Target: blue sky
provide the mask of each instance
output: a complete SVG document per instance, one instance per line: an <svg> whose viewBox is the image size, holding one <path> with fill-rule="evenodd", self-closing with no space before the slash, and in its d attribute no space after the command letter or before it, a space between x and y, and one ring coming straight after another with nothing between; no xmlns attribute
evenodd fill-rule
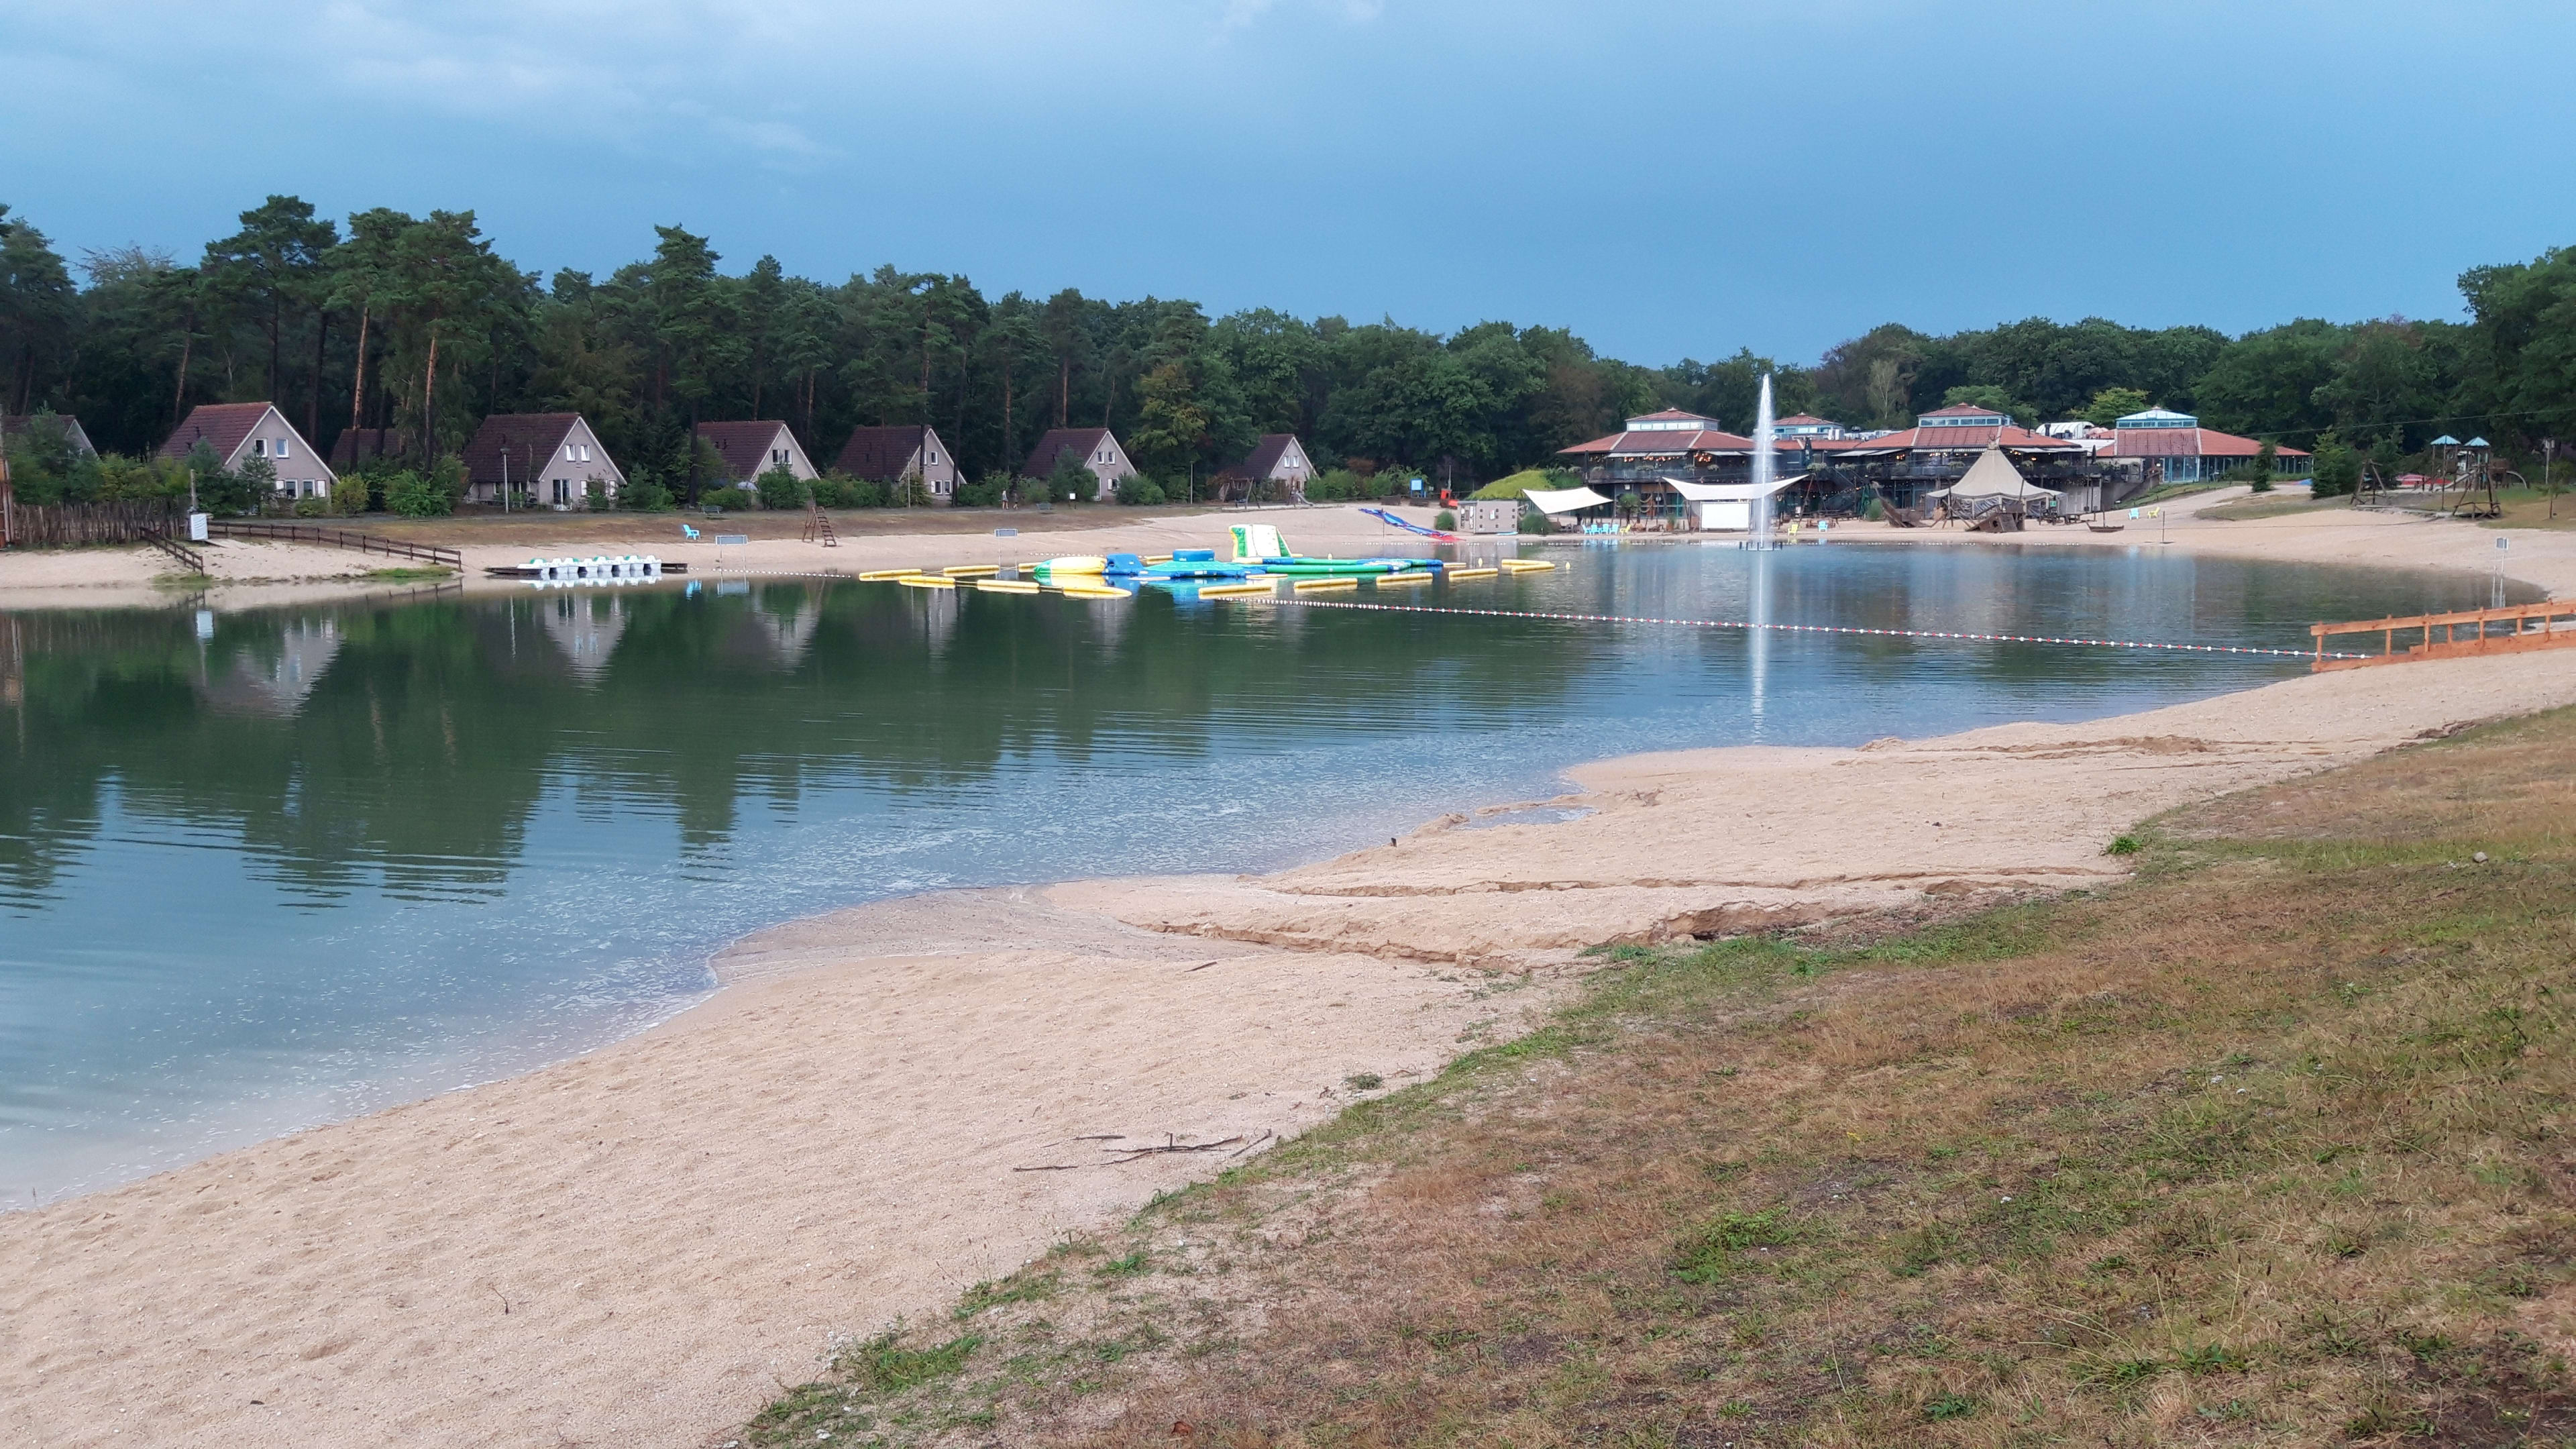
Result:
<svg viewBox="0 0 2576 1449"><path fill-rule="evenodd" d="M2576 48L2576 8L2562 3L2059 3L1827 0L1545 5L1509 0L935 0L305 0L0 0L0 198L68 251L140 241L190 256L269 191L296 193L337 215L368 206L470 208L521 266L605 271L648 250L655 221L709 233L733 270L772 252L792 271L830 279L880 264L969 274L985 290L1194 297L1216 312L1261 305L1446 329L1491 319L1564 326L1635 362L1756 350L1798 361L1886 319L1938 331L2033 315L2248 329L2297 316L2456 315L2458 271L2575 242L2576 95L2555 70Z"/></svg>

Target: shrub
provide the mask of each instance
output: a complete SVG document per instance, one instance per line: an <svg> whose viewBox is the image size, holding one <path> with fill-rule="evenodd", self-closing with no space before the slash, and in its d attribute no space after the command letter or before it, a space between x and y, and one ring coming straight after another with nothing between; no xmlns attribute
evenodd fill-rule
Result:
<svg viewBox="0 0 2576 1449"><path fill-rule="evenodd" d="M413 471L405 470L391 476L384 485L387 511L406 517L430 517L445 516L453 512L454 500L436 482Z"/></svg>
<svg viewBox="0 0 2576 1449"><path fill-rule="evenodd" d="M786 468L778 467L763 473L756 479L757 498L761 506L771 509L800 509L806 506L809 490L805 481Z"/></svg>
<svg viewBox="0 0 2576 1449"><path fill-rule="evenodd" d="M1047 500L1054 503L1083 502L1096 500L1099 492L1098 479L1073 451L1060 452L1046 480Z"/></svg>
<svg viewBox="0 0 2576 1449"><path fill-rule="evenodd" d="M952 497L952 505L964 507L998 507L1011 490L1014 480L1002 473L988 473L982 479L958 484Z"/></svg>
<svg viewBox="0 0 2576 1449"><path fill-rule="evenodd" d="M1884 502L1881 498L1874 496L1868 500L1862 515L1869 521L1877 522L1884 521L1886 517L1886 510Z"/></svg>
<svg viewBox="0 0 2576 1449"><path fill-rule="evenodd" d="M1159 504L1166 501L1165 490L1148 475L1137 472L1120 479L1115 486L1116 499L1121 505L1137 506Z"/></svg>
<svg viewBox="0 0 2576 1449"><path fill-rule="evenodd" d="M340 476L333 483L330 495L331 511L344 516L353 516L367 512L373 503L371 483L369 477L363 474Z"/></svg>
<svg viewBox="0 0 2576 1449"><path fill-rule="evenodd" d="M752 496L740 488L728 486L719 488L704 490L699 494L698 505L702 507L711 506L720 507L730 511L746 511L755 505Z"/></svg>
<svg viewBox="0 0 2576 1449"><path fill-rule="evenodd" d="M1546 516L1534 510L1523 512L1516 526L1516 531L1521 534L1532 535L1543 535L1553 532L1552 524Z"/></svg>
<svg viewBox="0 0 2576 1449"><path fill-rule="evenodd" d="M315 519L329 516L332 512L332 499L325 496L308 496L295 499L291 509L293 516L300 519Z"/></svg>
<svg viewBox="0 0 2576 1449"><path fill-rule="evenodd" d="M1457 521L1454 513L1446 509L1442 509L1434 516L1433 525L1436 529L1447 530L1454 530L1457 526Z"/></svg>

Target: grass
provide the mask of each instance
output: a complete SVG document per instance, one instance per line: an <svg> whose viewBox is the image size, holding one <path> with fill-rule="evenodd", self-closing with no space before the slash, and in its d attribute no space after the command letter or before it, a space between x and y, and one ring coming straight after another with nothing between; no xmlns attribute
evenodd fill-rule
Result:
<svg viewBox="0 0 2576 1449"><path fill-rule="evenodd" d="M2154 505L2197 494L2235 485L2214 480L2199 482L2163 485L2137 497L2123 501L2120 507L2137 507Z"/></svg>
<svg viewBox="0 0 2576 1449"><path fill-rule="evenodd" d="M394 567L371 570L362 575L365 580L373 582L411 582L441 580L453 577L456 571L446 566L428 566Z"/></svg>
<svg viewBox="0 0 2576 1449"><path fill-rule="evenodd" d="M2434 740L2358 766L2244 794L2139 826L2128 884L1895 931L1609 951L1581 997L1533 1035L1473 1052L1431 1081L1373 1097L1283 1148L968 1296L967 1337L895 1335L863 1348L952 1356L902 1384L851 1357L764 1413L746 1442L1083 1444L1660 1446L2299 1443L2535 1445L2575 1442L2576 1156L2567 1146L2576 950L2576 711Z"/></svg>
<svg viewBox="0 0 2576 1449"><path fill-rule="evenodd" d="M2294 489L2281 489L2267 495L2258 495L2202 510L2201 517L2223 521L2240 521L2319 512L2353 506L2350 497L2335 496L2319 499L2310 497L2305 486Z"/></svg>

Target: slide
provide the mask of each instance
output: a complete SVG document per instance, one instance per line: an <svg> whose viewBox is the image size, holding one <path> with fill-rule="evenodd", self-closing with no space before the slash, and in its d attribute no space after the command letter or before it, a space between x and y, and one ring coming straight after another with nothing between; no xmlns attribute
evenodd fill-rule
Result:
<svg viewBox="0 0 2576 1449"><path fill-rule="evenodd" d="M1407 532L1445 542L1458 542L1458 535L1418 525L1403 519L1384 509L1374 508L1361 508L1361 512Z"/></svg>

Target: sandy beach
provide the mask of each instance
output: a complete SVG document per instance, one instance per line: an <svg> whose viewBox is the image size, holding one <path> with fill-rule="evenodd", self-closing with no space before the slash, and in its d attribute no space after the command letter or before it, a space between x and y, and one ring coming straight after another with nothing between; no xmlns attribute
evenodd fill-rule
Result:
<svg viewBox="0 0 2576 1449"><path fill-rule="evenodd" d="M1466 831L1444 816L1395 843L1264 876L1093 881L896 900L779 927L731 947L713 1000L642 1035L515 1079L304 1132L0 1222L0 1402L31 1444L719 1445L780 1386L811 1376L836 1339L940 1314L958 1289L1339 1110L1363 1072L1396 1086L1474 1043L1509 1035L1560 994L1589 944L1787 926L1853 913L2116 880L2110 838L2157 811L2357 759L2478 720L2576 703L2576 650L2304 676L2248 692L2084 724L2018 724L1851 749L1699 749L1605 761L1574 771L1576 819ZM2228 523L2197 518L2220 494L2175 505L2169 537L2039 529L2008 544L2167 548L2339 563L2490 570L2497 532L2358 512ZM1029 541L956 535L853 540L833 570L1030 557ZM1205 544L1223 519L1145 519L1045 539L1044 553ZM2576 587L2576 538L2513 533L2506 572L2557 593ZM1283 522L1314 551L1384 547L1373 521L1321 508ZM812 562L810 545L747 544L729 571ZM1855 527L1834 537L1984 547L1977 535ZM0 605L24 606L16 587L13 558L0 559Z"/></svg>

